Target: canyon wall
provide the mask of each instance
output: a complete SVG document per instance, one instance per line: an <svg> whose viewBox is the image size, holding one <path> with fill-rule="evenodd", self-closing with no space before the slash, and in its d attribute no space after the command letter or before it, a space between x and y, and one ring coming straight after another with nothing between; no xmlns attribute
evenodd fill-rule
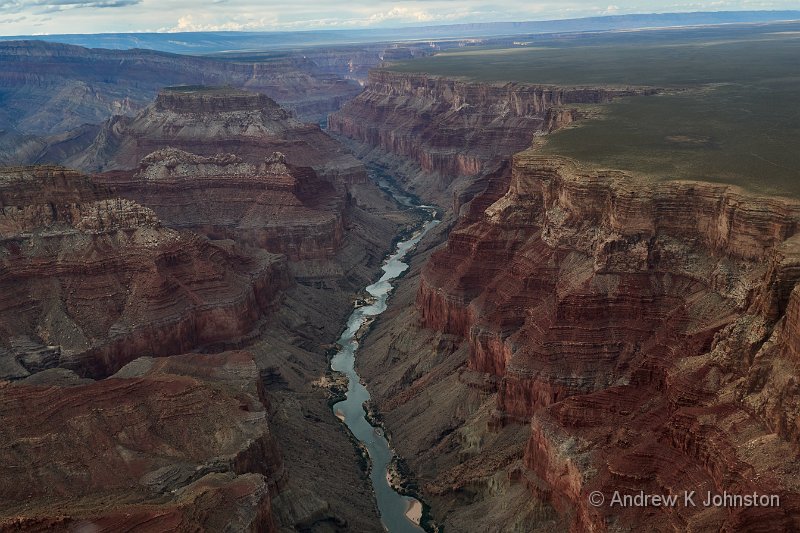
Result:
<svg viewBox="0 0 800 533"><path fill-rule="evenodd" d="M10 439L38 439L48 444L23 452L36 458L55 449L49 423L40 422L35 431L13 417L24 403L31 421L47 417L67 441L95 438L100 448L65 455L65 461L98 476L85 491L68 496L65 488L82 480L66 475L27 510L16 493L0 511L1 529L72 529L85 525L112 528L247 530L368 531L380 528L375 502L353 445L328 406L329 390L317 385L327 372L326 350L338 335L358 290L375 278L392 237L415 216L399 210L367 177L363 166L316 126L302 124L264 95L225 88L186 87L164 91L148 109L133 118L119 117L99 128L91 150L75 157L115 169L87 178L75 171L49 166L9 168L0 171L0 286L0 383L21 393L3 417ZM205 373L211 384L185 389L184 370L142 377L147 367L175 366L176 357L187 357L195 370L221 358L219 351L246 347L258 373L252 382L271 415L267 417L243 395L245 384ZM56 461L51 469L15 458L28 485L45 487L67 467ZM248 423L263 426L269 417L269 438L252 437ZM225 370L240 377L249 372L233 361L217 361ZM173 424L175 435L158 424L180 416L189 425ZM117 426L122 417L137 427L133 437ZM234 412L227 412L227 382L234 390ZM125 394L144 406L132 415ZM227 454L233 447L242 448L232 460ZM63 398L48 411L48 400ZM85 398L98 400L91 408Z"/></svg>
<svg viewBox="0 0 800 533"><path fill-rule="evenodd" d="M279 256L255 250L242 251L238 246L213 244L201 236L165 228L150 208L116 197L78 173L58 167L22 167L3 170L0 174L0 243L0 283L3 287L0 309L3 378L18 378L53 366L66 366L85 376L105 377L140 355L170 355L217 342L247 336L266 312L275 308L290 280L284 260Z"/></svg>
<svg viewBox="0 0 800 533"><path fill-rule="evenodd" d="M214 156L221 153L232 153L251 163L260 163L273 152L282 152L291 165L312 168L325 179L342 184L362 183L367 181L363 166L332 139L325 135L317 125L303 123L292 117L272 99L254 92L224 88L198 86L161 90L153 103L133 117L117 116L105 122L91 146L66 161L67 165L90 172L136 169L144 157L155 151L169 147L204 156Z"/></svg>
<svg viewBox="0 0 800 533"><path fill-rule="evenodd" d="M511 83L500 85L454 80L422 74L409 74L377 69L370 71L366 90L328 117L329 130L366 146L414 160L424 171L437 174L444 188L457 176L481 174L492 163L497 163L530 146L534 134L550 131L574 119L577 113L567 107L571 104L607 102L614 97L653 92L649 89L615 90L584 88L567 89Z"/></svg>
<svg viewBox="0 0 800 533"><path fill-rule="evenodd" d="M551 504L575 531L604 531L612 527L651 527L657 530L702 529L711 525L732 529L788 530L796 528L800 495L793 480L798 414L793 362L798 253L796 233L800 204L791 200L753 197L735 187L691 182L648 183L618 172L590 172L567 160L540 156L532 150L515 155L507 191L482 212L461 219L442 250L434 254L423 269L416 302L423 326L468 339L467 367L496 390L496 405L489 424L496 428L515 423L530 424L531 433L518 475L534 494ZM635 508L619 510L588 505L588 493L599 490L609 501L614 492L678 494L682 491L781 494L781 508L721 509L665 508L649 514Z"/></svg>
<svg viewBox="0 0 800 533"><path fill-rule="evenodd" d="M0 381L0 416L4 429L0 438L0 451L5 466L0 474L0 527L5 531L57 531L138 529L152 531L223 530L277 532L270 500L284 484L284 466L270 430L261 381L251 353L227 352L213 355L178 355L161 359L137 358L110 378L100 381L82 380L66 370L49 370L12 384Z"/></svg>
<svg viewBox="0 0 800 533"><path fill-rule="evenodd" d="M38 41L8 41L0 43L0 98L4 105L0 113L0 128L43 136L58 134L77 128L87 123L99 124L113 115L133 115L148 105L160 89L169 85L226 85L256 91L275 99L296 112L301 119L315 121L361 91L358 83L320 66L299 54L281 59L259 58L228 60L173 54L140 49L122 50L89 49L78 46ZM36 154L39 161L52 162L41 154Z"/></svg>
<svg viewBox="0 0 800 533"><path fill-rule="evenodd" d="M292 261L332 258L343 243L345 218L348 210L347 195L336 190L335 185L319 177L313 169L287 165L284 154L277 152L264 158L259 164L247 163L239 156L221 153L214 156L201 156L171 148L164 148L146 156L137 171L111 172L98 176L94 180L107 184L118 194L149 206L170 227L195 231L216 240L231 239L238 243L285 255Z"/></svg>
<svg viewBox="0 0 800 533"><path fill-rule="evenodd" d="M91 170L107 169L94 177L95 181L108 185L114 193L152 208L164 223L173 228L192 230L214 239L233 239L238 243L285 255L292 261L332 258L342 246L352 199L349 187L368 183L364 167L315 125L299 123L268 97L254 92L201 87L162 90L153 104L133 118L118 117L105 125L90 148L70 160L74 166Z"/></svg>
<svg viewBox="0 0 800 533"><path fill-rule="evenodd" d="M363 343L359 365L396 448L407 461L436 521L449 529L502 531L731 530L796 530L800 501L795 476L798 409L796 379L798 304L800 204L789 199L757 197L735 187L706 183L652 181L614 171L591 171L563 158L538 156L530 141L582 117L570 104L604 102L616 96L657 93L648 87L615 93L591 89L560 89L509 84L501 86L374 70L366 90L329 119L330 128L367 158L382 159L426 200L453 205L442 228L419 252L388 310ZM613 494L683 494L684 490L698 494L779 494L781 508L615 508L590 506L588 495L598 490L609 503Z"/></svg>

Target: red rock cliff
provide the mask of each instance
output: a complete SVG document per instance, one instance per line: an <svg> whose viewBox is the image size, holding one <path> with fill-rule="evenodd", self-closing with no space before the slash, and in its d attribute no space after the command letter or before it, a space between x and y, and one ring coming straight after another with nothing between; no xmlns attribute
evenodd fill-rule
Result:
<svg viewBox="0 0 800 533"><path fill-rule="evenodd" d="M48 371L14 384L0 382L0 420L5 428L0 436L0 452L5 466L0 473L0 528L6 531L73 531L77 529L162 531L221 530L276 532L270 501L283 482L283 464L270 432L256 365L248 352L228 352L214 355L182 355L159 359L143 358L134 361L112 377L95 382Z"/></svg>
<svg viewBox="0 0 800 533"><path fill-rule="evenodd" d="M416 303L425 326L466 337L470 345L469 368L499 378L495 424L530 423L532 432L524 457L524 478L533 492L549 500L577 531L604 531L611 527L699 529L712 525L733 530L790 530L799 526L800 496L792 472L797 472L798 392L796 383L798 304L796 284L800 277L797 228L800 204L789 200L753 197L736 188L704 183L676 182L645 183L619 172L589 172L564 159L541 157L530 151L515 155L505 193L474 201L472 208L451 233L445 249L433 255L423 272ZM781 494L781 508L699 508L615 509L588 505L588 493L598 490L610 498L614 492L677 494L682 491Z"/></svg>
<svg viewBox="0 0 800 533"><path fill-rule="evenodd" d="M218 246L195 234L165 228L152 211L133 202L114 197L76 172L57 167L26 167L0 171L0 339L0 368L4 377L19 378L51 366L68 366L88 376L108 376L132 359L144 355L178 354L207 344L234 341L249 334L261 318L277 304L282 289L289 284L286 266L279 256L252 250L244 253L232 245Z"/></svg>
<svg viewBox="0 0 800 533"><path fill-rule="evenodd" d="M371 70L367 89L330 116L328 121L330 130L369 146L413 159L426 171L440 174L447 184L456 176L478 174L483 171L487 162L497 162L529 146L535 133L554 129L574 118L574 112L560 108L569 104L605 102L616 96L643 92L642 90L616 91L601 89L565 89L511 83L502 85L460 81L420 74L397 73L386 70Z"/></svg>

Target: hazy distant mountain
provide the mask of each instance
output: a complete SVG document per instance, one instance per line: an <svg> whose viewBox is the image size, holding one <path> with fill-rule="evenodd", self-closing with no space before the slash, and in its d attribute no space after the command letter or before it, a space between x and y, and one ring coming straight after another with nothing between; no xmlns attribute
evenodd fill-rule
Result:
<svg viewBox="0 0 800 533"><path fill-rule="evenodd" d="M500 22L396 28L286 32L218 32L150 33L69 34L37 36L0 36L0 40L34 39L93 47L116 49L142 48L169 52L202 54L236 50L260 50L364 42L410 40L473 38L506 35L520 35L569 32L623 30L627 29L719 24L766 22L784 20L800 20L800 10L787 11L760 11L710 12L624 15L548 21Z"/></svg>

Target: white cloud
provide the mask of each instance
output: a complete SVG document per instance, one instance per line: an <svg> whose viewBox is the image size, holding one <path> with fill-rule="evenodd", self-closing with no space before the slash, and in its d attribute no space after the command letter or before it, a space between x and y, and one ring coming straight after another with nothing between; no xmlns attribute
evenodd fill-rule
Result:
<svg viewBox="0 0 800 533"><path fill-rule="evenodd" d="M238 15L232 18L224 19L207 15L199 15L187 14L178 18L177 23L173 26L163 27L158 30L160 32L186 32L209 31L245 31L260 30L271 27L276 24L277 19L273 17L255 17L249 14Z"/></svg>

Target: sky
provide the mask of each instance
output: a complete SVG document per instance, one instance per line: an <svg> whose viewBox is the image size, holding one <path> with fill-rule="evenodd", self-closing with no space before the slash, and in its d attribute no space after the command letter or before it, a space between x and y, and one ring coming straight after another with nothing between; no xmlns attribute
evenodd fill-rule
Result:
<svg viewBox="0 0 800 533"><path fill-rule="evenodd" d="M799 0L715 0L711 1L673 0L610 0L614 3L590 0L511 0L489 3L484 0L351 0L338 2L317 0L215 0L207 1L173 0L0 0L0 35L27 35L67 33L212 31L288 31L320 29L377 28L477 22L546 20L617 14L701 11L799 9Z"/></svg>

